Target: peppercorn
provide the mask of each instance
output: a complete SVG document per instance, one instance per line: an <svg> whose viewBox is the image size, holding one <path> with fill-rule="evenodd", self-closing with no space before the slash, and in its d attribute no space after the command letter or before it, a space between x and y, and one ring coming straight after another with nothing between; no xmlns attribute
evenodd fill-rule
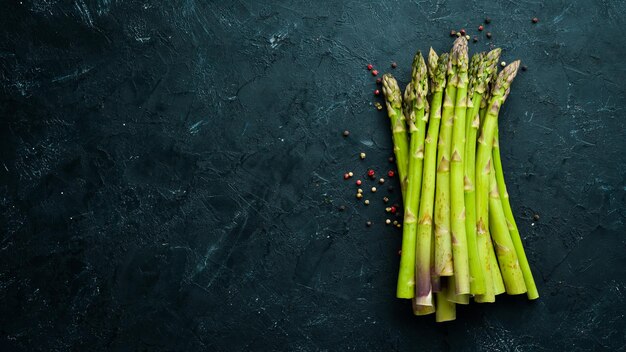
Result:
<svg viewBox="0 0 626 352"><path fill-rule="evenodd" d="M460 31L459 33L458 31L456 34L457 37L460 37L461 35Z"/></svg>
<svg viewBox="0 0 626 352"><path fill-rule="evenodd" d="M521 68L522 71L525 71L529 68L525 65L523 65Z"/></svg>
<svg viewBox="0 0 626 352"><path fill-rule="evenodd" d="M374 170L370 169L368 172L368 176L371 178L372 178L376 175L375 174Z"/></svg>
<svg viewBox="0 0 626 352"><path fill-rule="evenodd" d="M533 17L535 18L532 18L532 23L536 23L535 24L539 22L539 19L537 17Z"/></svg>
<svg viewBox="0 0 626 352"><path fill-rule="evenodd" d="M372 70L371 72L373 76L377 76L378 75L378 71L376 70Z"/></svg>
<svg viewBox="0 0 626 352"><path fill-rule="evenodd" d="M538 221L540 218L539 214L534 214L533 219L536 221Z"/></svg>
<svg viewBox="0 0 626 352"><path fill-rule="evenodd" d="M361 194L362 192L363 194L363 190L359 188L358 190L357 188L357 193Z"/></svg>
<svg viewBox="0 0 626 352"><path fill-rule="evenodd" d="M357 199L361 199L363 197L362 193L357 193L356 196Z"/></svg>
<svg viewBox="0 0 626 352"><path fill-rule="evenodd" d="M377 191L376 187L372 187L371 190L371 192L375 193Z"/></svg>
<svg viewBox="0 0 626 352"><path fill-rule="evenodd" d="M342 205L338 207L339 211L345 211L346 208L345 205Z"/></svg>
<svg viewBox="0 0 626 352"><path fill-rule="evenodd" d="M343 133L344 138L345 137L349 136L350 132L347 130L346 129Z"/></svg>
<svg viewBox="0 0 626 352"><path fill-rule="evenodd" d="M359 186L363 183L362 182L361 180L357 180L356 183L357 186Z"/></svg>
<svg viewBox="0 0 626 352"><path fill-rule="evenodd" d="M484 28L483 25L479 25L478 29L479 31L483 31Z"/></svg>
<svg viewBox="0 0 626 352"><path fill-rule="evenodd" d="M362 152L360 154L360 158L363 159L365 159L366 155L366 153Z"/></svg>
<svg viewBox="0 0 626 352"><path fill-rule="evenodd" d="M395 174L393 170L389 170L391 171L388 171L387 175L389 176L387 177L394 177Z"/></svg>
<svg viewBox="0 0 626 352"><path fill-rule="evenodd" d="M383 199L384 203L388 203L389 202L389 198L387 197L383 197Z"/></svg>
<svg viewBox="0 0 626 352"><path fill-rule="evenodd" d="M353 175L353 172L350 172L348 173L349 177L353 177L354 173Z"/></svg>
<svg viewBox="0 0 626 352"><path fill-rule="evenodd" d="M382 104L378 103L380 102L375 102L374 104L377 109L378 110L382 110L383 107Z"/></svg>
<svg viewBox="0 0 626 352"><path fill-rule="evenodd" d="M390 211L391 213L391 207L387 207L386 206L385 211L389 213Z"/></svg>
<svg viewBox="0 0 626 352"><path fill-rule="evenodd" d="M470 36L468 35L465 36L466 40L470 41L468 40L470 40Z"/></svg>
<svg viewBox="0 0 626 352"><path fill-rule="evenodd" d="M382 84L382 78L377 78L376 80L376 84Z"/></svg>
<svg viewBox="0 0 626 352"><path fill-rule="evenodd" d="M367 67L368 70L372 70L373 69L373 65L372 64L368 64Z"/></svg>
<svg viewBox="0 0 626 352"><path fill-rule="evenodd" d="M474 36L473 38L473 42L475 43L478 42L478 37Z"/></svg>
<svg viewBox="0 0 626 352"><path fill-rule="evenodd" d="M369 205L370 204L369 200L365 200L364 203L365 205Z"/></svg>
<svg viewBox="0 0 626 352"><path fill-rule="evenodd" d="M346 180L350 177L348 173L345 173L344 175L344 179L346 179Z"/></svg>
<svg viewBox="0 0 626 352"><path fill-rule="evenodd" d="M374 92L374 95L378 96L379 94L380 96L380 90L376 89Z"/></svg>
<svg viewBox="0 0 626 352"><path fill-rule="evenodd" d="M486 35L486 37L490 39L492 36L491 32L487 32Z"/></svg>
<svg viewBox="0 0 626 352"><path fill-rule="evenodd" d="M391 224L391 220L390 219L386 219L385 222L387 225Z"/></svg>
<svg viewBox="0 0 626 352"><path fill-rule="evenodd" d="M396 62L392 62L391 65L391 67L395 69L396 67L397 69L397 63Z"/></svg>
<svg viewBox="0 0 626 352"><path fill-rule="evenodd" d="M389 162L392 163L394 162L394 157L392 156L391 155L388 159Z"/></svg>
<svg viewBox="0 0 626 352"><path fill-rule="evenodd" d="M393 207L390 207L390 212L392 213L396 213L397 209L395 206L391 206Z"/></svg>
<svg viewBox="0 0 626 352"><path fill-rule="evenodd" d="M461 29L460 32L461 35L464 36L466 35L466 33L465 29Z"/></svg>
<svg viewBox="0 0 626 352"><path fill-rule="evenodd" d="M457 32L455 30L451 30L450 32L450 36L452 37L456 35Z"/></svg>
<svg viewBox="0 0 626 352"><path fill-rule="evenodd" d="M397 224L396 225L397 228L401 228L401 224L399 223Z"/></svg>
<svg viewBox="0 0 626 352"><path fill-rule="evenodd" d="M379 184L384 184L385 181L384 178L380 178L379 180Z"/></svg>
<svg viewBox="0 0 626 352"><path fill-rule="evenodd" d="M394 225L397 225L398 223L397 219L396 221L395 219L393 222Z"/></svg>
<svg viewBox="0 0 626 352"><path fill-rule="evenodd" d="M507 66L506 65L506 62L504 61L503 61L499 64L503 67Z"/></svg>
<svg viewBox="0 0 626 352"><path fill-rule="evenodd" d="M372 226L372 222L371 221L367 221L366 224L367 227L371 227Z"/></svg>
<svg viewBox="0 0 626 352"><path fill-rule="evenodd" d="M491 23L491 19L490 17L486 17L484 21L487 25L488 24Z"/></svg>
<svg viewBox="0 0 626 352"><path fill-rule="evenodd" d="M398 255L401 255L402 254L402 250L400 250L402 249L398 250Z"/></svg>

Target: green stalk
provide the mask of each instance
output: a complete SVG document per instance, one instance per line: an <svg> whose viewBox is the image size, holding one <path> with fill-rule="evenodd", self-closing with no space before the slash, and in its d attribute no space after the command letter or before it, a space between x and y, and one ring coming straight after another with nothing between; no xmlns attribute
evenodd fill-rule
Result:
<svg viewBox="0 0 626 352"><path fill-rule="evenodd" d="M456 99L453 120L451 161L450 170L450 197L451 201L450 208L451 240L454 272L453 281L456 294L463 295L470 293L470 281L467 240L465 228L464 171L463 158L464 160L466 119L468 82L468 61L467 42L466 38L461 38L457 54L457 74L458 78Z"/></svg>
<svg viewBox="0 0 626 352"><path fill-rule="evenodd" d="M506 292L505 284L504 283L503 278L498 262L494 247L493 238L489 238L490 244L488 248L489 252L489 257L491 270L492 274L494 289L494 295L499 295Z"/></svg>
<svg viewBox="0 0 626 352"><path fill-rule="evenodd" d="M489 193L492 146L500 107L506 98L512 81L516 76L519 65L519 61L515 61L504 69L498 76L494 85L486 112L480 136L478 140L478 149L476 157L476 203L477 225L477 238L480 260L484 268L486 289L484 296L480 299L487 302L495 300L495 295L493 282L491 262L489 258L490 237L489 230L489 212L488 207Z"/></svg>
<svg viewBox="0 0 626 352"><path fill-rule="evenodd" d="M406 190L405 179L408 172L408 157L409 149L404 116L402 112L402 93L395 78L391 74L387 73L382 76L383 92L386 103L388 115L391 123L392 137L399 179L401 180L401 189L404 200Z"/></svg>
<svg viewBox="0 0 626 352"><path fill-rule="evenodd" d="M525 253L520 235L513 214L510 204L509 197L504 178L499 145L499 131L496 130L494 141L492 156L495 170L498 189L509 231L518 259L524 278L525 285L527 289L527 297L531 300L537 299L539 296L533 277L528 260Z"/></svg>
<svg viewBox="0 0 626 352"><path fill-rule="evenodd" d="M458 290L455 281L454 276L450 277L447 277L448 286L447 295L446 299L451 302L458 304L462 304L465 305L469 304L469 300L470 296L469 294L457 294Z"/></svg>
<svg viewBox="0 0 626 352"><path fill-rule="evenodd" d="M522 271L521 270L512 240L509 232L498 189L498 185L496 179L496 172L493 163L491 163L490 179L489 208L489 215L490 233L495 244L496 254L506 289L506 292L510 295L521 294L527 292Z"/></svg>
<svg viewBox="0 0 626 352"><path fill-rule="evenodd" d="M433 93L431 98L429 123L425 143L421 197L418 216L417 245L416 275L417 281L414 305L432 306L431 269L432 228L433 206L433 201L435 189L436 159L436 152L442 111L441 104L446 78L445 74L449 58L447 53L438 58L432 47L429 54L429 65L431 82L430 86ZM434 70L434 62L438 62Z"/></svg>
<svg viewBox="0 0 626 352"><path fill-rule="evenodd" d="M456 319L456 307L455 303L448 301L447 296L448 298L449 293L448 280L444 276L442 284L441 291L436 294L436 322L440 322L451 321Z"/></svg>
<svg viewBox="0 0 626 352"><path fill-rule="evenodd" d="M425 115L426 103L426 97L428 90L428 80L426 64L420 52L417 52L413 63L412 82L406 87L404 97L404 110L405 118L408 122L410 135L409 166L406 183L404 203L405 207L402 246L402 252L397 287L397 298L413 298L415 293L415 267L417 216L420 197L423 161L424 157L424 141L427 116Z"/></svg>
<svg viewBox="0 0 626 352"><path fill-rule="evenodd" d="M459 52L467 40L463 37L459 37L454 43L450 56L447 73L448 77L443 104L442 120L439 135L439 142L437 152L437 168L435 198L435 210L434 214L435 234L435 271L438 276L452 276L454 272L452 260L452 250L450 230L450 163L452 142L451 142L454 111L457 88L459 81L457 68Z"/></svg>
<svg viewBox="0 0 626 352"><path fill-rule="evenodd" d="M480 120L479 115L480 108L487 99L486 92L493 72L497 70L497 65L501 50L495 49L487 53L473 55L470 67L473 71L471 75L468 96L472 97L468 104L466 116L466 139L464 173L464 183L466 214L466 232L468 248L468 258L470 274L470 294L477 295L485 293L485 281L483 268L480 264L476 234L475 174L476 140Z"/></svg>

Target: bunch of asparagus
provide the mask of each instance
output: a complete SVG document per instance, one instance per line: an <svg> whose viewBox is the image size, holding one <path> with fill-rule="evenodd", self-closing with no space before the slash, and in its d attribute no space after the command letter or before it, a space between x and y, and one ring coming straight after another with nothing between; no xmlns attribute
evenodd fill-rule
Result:
<svg viewBox="0 0 626 352"><path fill-rule="evenodd" d="M503 172L498 141L498 114L509 93L511 84L517 73L519 61L511 63L498 73L497 68L501 50L497 49L484 53L476 53L469 61L467 41L463 36L454 41L452 51L438 56L431 47L427 64L419 51L415 56L412 68L412 79L402 94L396 79L390 74L383 75L383 91L390 120L395 154L405 208L401 256L397 288L397 298L412 299L414 315L436 314L436 322L454 320L456 316L456 304L468 304L471 296L479 303L494 302L495 296L505 292L511 295L526 293L530 300L538 299L538 294L509 202Z"/></svg>

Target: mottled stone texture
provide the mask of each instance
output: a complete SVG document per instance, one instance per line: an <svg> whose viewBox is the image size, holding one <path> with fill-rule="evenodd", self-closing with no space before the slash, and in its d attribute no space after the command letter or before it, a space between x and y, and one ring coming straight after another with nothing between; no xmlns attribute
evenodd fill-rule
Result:
<svg viewBox="0 0 626 352"><path fill-rule="evenodd" d="M388 351L398 350L543 351L619 350L626 348L625 140L625 2L616 1L504 1L494 5L492 1L209 1L5 0L0 13L0 302L0 351L198 350L221 351L321 350ZM486 32L493 32L492 45L503 47L503 60L521 59L529 70L519 73L501 117L501 146L512 202L542 298L531 304L522 297L501 297L496 304L459 307L457 322L437 326L431 317L412 317L409 303L394 299L400 232L384 225L383 196L388 195L385 183L366 207L355 202L353 183L341 179L347 169L362 177L369 166L386 172L391 148L387 117L373 107L375 82L364 66L371 62L383 73L396 61L395 75L405 85L415 49L449 50L449 30L462 28L481 39L470 52L489 49ZM494 20L480 35L476 29L487 14Z"/></svg>

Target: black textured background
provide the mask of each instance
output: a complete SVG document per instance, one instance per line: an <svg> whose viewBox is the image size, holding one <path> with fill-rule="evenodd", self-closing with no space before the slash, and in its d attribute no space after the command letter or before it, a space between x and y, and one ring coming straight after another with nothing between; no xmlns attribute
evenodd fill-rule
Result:
<svg viewBox="0 0 626 352"><path fill-rule="evenodd" d="M504 1L499 3L468 1L225 1L5 0L0 11L0 208L0 347L1 351L168 350L238 351L243 350L451 350L484 351L622 350L626 347L625 136L624 1ZM394 73L405 84L414 51L432 46L439 52L450 49L449 29L466 27L473 36L485 15L492 17L493 44L504 48L503 60L522 59L529 71L519 73L501 117L501 141L510 195L542 298L532 303L521 297L502 297L495 304L458 307L456 322L437 326L431 317L413 317L408 303L394 299L400 232L384 225L383 186L368 208L355 202L353 183L341 180L348 169L361 176L369 166L384 173L391 148L387 117L373 108L375 82L364 66L372 62L383 73L393 60L400 64ZM490 48L483 32L471 52ZM352 132L345 140L340 134L345 128ZM359 151L368 153L365 161L358 160Z"/></svg>

